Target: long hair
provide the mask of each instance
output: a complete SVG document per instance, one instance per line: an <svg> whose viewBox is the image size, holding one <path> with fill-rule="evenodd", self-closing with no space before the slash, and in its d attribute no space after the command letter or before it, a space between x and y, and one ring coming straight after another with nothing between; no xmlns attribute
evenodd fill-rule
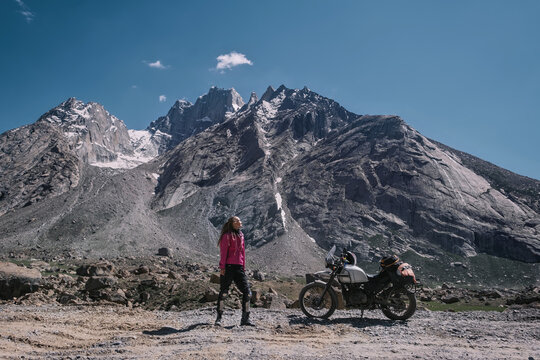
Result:
<svg viewBox="0 0 540 360"><path fill-rule="evenodd" d="M227 221L222 227L222 228L218 241L217 245L219 246L223 235L227 233L230 233L235 231L233 227L233 222L237 217L235 216L231 216Z"/></svg>

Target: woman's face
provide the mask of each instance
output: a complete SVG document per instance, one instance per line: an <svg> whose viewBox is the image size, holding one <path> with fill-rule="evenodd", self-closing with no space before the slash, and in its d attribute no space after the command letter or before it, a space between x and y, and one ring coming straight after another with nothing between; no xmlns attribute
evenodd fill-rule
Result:
<svg viewBox="0 0 540 360"><path fill-rule="evenodd" d="M234 230L238 230L242 227L242 223L240 219L238 217L234 217L232 222L232 226Z"/></svg>

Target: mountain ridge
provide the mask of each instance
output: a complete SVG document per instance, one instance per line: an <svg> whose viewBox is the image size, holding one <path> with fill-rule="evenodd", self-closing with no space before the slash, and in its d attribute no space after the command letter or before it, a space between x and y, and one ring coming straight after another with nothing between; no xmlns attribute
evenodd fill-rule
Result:
<svg viewBox="0 0 540 360"><path fill-rule="evenodd" d="M319 262L322 251L333 243L349 247L365 260L376 259L384 250L399 253L413 251L429 258L450 252L466 258L484 253L532 263L540 261L539 181L509 175L506 170L424 137L396 115L358 115L348 111L336 102L307 89L289 89L282 85L276 89L269 87L259 99L253 93L246 104L235 91L213 88L194 103L178 100L168 113L179 116L160 117L135 137L133 130L126 130L129 146L120 138L97 137L98 142L118 157L92 153L96 143L91 140L83 153L77 144L85 142L91 132L77 127L92 121L103 120L102 129L120 128L123 123L92 103L84 104L70 98L43 119L61 119L63 108L72 108L71 127L55 126L56 122L41 121L0 135L0 165L3 170L2 184L15 183L15 187L4 185L0 190L0 225L8 231L0 237L0 247L7 250L36 243L52 251L98 256L128 253L149 252L156 243L180 249L188 256L216 255L215 238L221 225L229 216L238 215L245 221L246 242L256 264L289 272L305 269ZM95 168L108 162L91 162L89 158L114 161L143 154L148 149L145 160L133 168L115 169ZM30 131L46 134L43 144L32 152L13 153L17 147L32 146L17 131ZM13 170L12 160L30 167L45 155L53 160L42 163L36 174ZM91 107L93 117L83 117L81 106ZM55 209L55 214L45 213L46 208Z"/></svg>

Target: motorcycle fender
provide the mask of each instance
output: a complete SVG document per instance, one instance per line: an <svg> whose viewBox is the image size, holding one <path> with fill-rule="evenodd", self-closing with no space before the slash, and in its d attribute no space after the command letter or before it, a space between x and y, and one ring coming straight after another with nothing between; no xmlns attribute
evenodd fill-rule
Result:
<svg viewBox="0 0 540 360"><path fill-rule="evenodd" d="M327 285L327 283L320 280L315 280L314 283L318 283L325 286Z"/></svg>
<svg viewBox="0 0 540 360"><path fill-rule="evenodd" d="M317 283L322 285L326 287L328 283L320 280L315 280L314 283ZM337 297L337 295L333 287L331 285L328 290L328 291L332 293Z"/></svg>

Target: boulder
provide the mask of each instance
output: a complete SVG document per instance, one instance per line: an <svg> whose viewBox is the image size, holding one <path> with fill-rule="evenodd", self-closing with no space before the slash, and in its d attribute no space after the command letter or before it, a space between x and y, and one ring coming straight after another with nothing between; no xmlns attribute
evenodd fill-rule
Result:
<svg viewBox="0 0 540 360"><path fill-rule="evenodd" d="M136 275L146 274L150 272L150 270L148 266L142 265L141 266L133 271Z"/></svg>
<svg viewBox="0 0 540 360"><path fill-rule="evenodd" d="M127 305L127 301L128 301L124 292L122 289L118 289L115 291L105 291L102 296L103 299L112 302L120 304Z"/></svg>
<svg viewBox="0 0 540 360"><path fill-rule="evenodd" d="M220 284L220 275L218 274L211 274L210 279L210 281L211 283Z"/></svg>
<svg viewBox="0 0 540 360"><path fill-rule="evenodd" d="M443 297L442 296L441 301L447 304L449 304L459 302L460 298L454 295L447 295Z"/></svg>
<svg viewBox="0 0 540 360"><path fill-rule="evenodd" d="M161 256L172 257L172 249L164 247L165 248L160 248L158 251L158 255Z"/></svg>
<svg viewBox="0 0 540 360"><path fill-rule="evenodd" d="M289 305L289 308L298 309L300 308L300 304L298 299L296 300Z"/></svg>
<svg viewBox="0 0 540 360"><path fill-rule="evenodd" d="M263 306L264 308L269 309L286 309L286 304L284 300L279 295L275 294L269 293L262 298Z"/></svg>
<svg viewBox="0 0 540 360"><path fill-rule="evenodd" d="M253 279L257 280L258 281L264 281L265 279L265 274L258 270L255 270L253 273Z"/></svg>
<svg viewBox="0 0 540 360"><path fill-rule="evenodd" d="M508 305L515 305L513 304L522 305L526 305L536 303L540 303L540 294L532 293L534 292L530 292L528 293L524 293L520 294L514 298L512 299L508 299L506 303Z"/></svg>
<svg viewBox="0 0 540 360"><path fill-rule="evenodd" d="M502 293L498 290L494 289L495 290L487 290L482 292L481 295L488 298L494 299L498 299L503 297Z"/></svg>
<svg viewBox="0 0 540 360"><path fill-rule="evenodd" d="M113 286L116 284L116 279L112 277L102 276L96 276L94 277L90 277L86 283L85 288L88 291L94 291Z"/></svg>
<svg viewBox="0 0 540 360"><path fill-rule="evenodd" d="M42 277L39 271L35 269L30 269L7 262L0 262L0 299L11 299L15 297L19 297L25 294L34 292L38 290L41 284Z"/></svg>
<svg viewBox="0 0 540 360"><path fill-rule="evenodd" d="M86 264L81 266L76 270L76 274L82 276L106 276L111 275L114 270L114 266L108 262L101 262L94 264Z"/></svg>
<svg viewBox="0 0 540 360"><path fill-rule="evenodd" d="M261 296L260 292L256 290L252 290L251 300L250 298L250 300L252 304L256 304L260 302L261 298Z"/></svg>
<svg viewBox="0 0 540 360"><path fill-rule="evenodd" d="M56 299L57 301L58 302L62 304L76 303L79 301L78 297L74 294L69 293L65 292L63 292L59 294Z"/></svg>
<svg viewBox="0 0 540 360"><path fill-rule="evenodd" d="M214 289L210 288L205 292L205 293L202 299L201 298L202 302L212 302L217 301L219 293Z"/></svg>
<svg viewBox="0 0 540 360"><path fill-rule="evenodd" d="M57 275L59 284L62 285L69 287L73 286L75 285L77 281L71 276L66 274L59 274Z"/></svg>

